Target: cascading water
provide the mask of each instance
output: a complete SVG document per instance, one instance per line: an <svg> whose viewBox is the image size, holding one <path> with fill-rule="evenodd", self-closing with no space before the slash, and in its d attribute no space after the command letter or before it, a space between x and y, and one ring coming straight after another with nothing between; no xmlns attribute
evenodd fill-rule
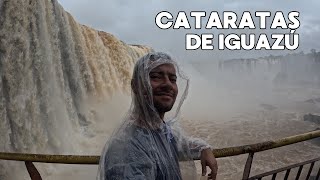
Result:
<svg viewBox="0 0 320 180"><path fill-rule="evenodd" d="M11 152L58 154L99 155L109 134L129 105L129 85L133 65L136 59L152 49L144 46L127 45L110 34L78 24L55 0L0 0L0 151ZM191 79L191 87L188 99L182 110L183 119L182 124L191 135L205 139L216 148L221 148L270 140L314 130L318 125L300 120L303 113L320 113L320 107L318 101L304 101L320 97L319 86L319 65L298 54L287 56L287 60L275 59L248 59L226 61L217 66L211 58L209 63L201 62L194 64L185 64L185 70ZM308 142L281 148L277 150L264 152L255 156L252 173L256 174L279 167L317 157L320 151L320 147ZM44 179L94 179L97 171L97 166L35 164ZM228 158L218 159L219 168L218 179L240 179L246 156ZM29 179L22 162L0 161L0 179Z"/></svg>
<svg viewBox="0 0 320 180"><path fill-rule="evenodd" d="M99 111L94 104L103 103L117 93L128 95L132 68L138 58L152 49L142 46L127 45L117 39L113 35L78 24L55 0L50 1L20 0L0 0L0 120L0 151L11 152L45 153L64 154L81 154L82 150L78 147L85 139L93 136L88 127L100 118L109 119L105 116L99 116ZM9 174L15 174L13 170L8 167L9 162L0 161L0 173L4 178ZM105 111L100 107L101 112Z"/></svg>

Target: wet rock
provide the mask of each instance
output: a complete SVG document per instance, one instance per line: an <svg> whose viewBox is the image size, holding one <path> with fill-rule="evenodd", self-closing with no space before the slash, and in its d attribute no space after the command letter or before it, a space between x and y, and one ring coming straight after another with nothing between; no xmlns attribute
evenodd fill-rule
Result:
<svg viewBox="0 0 320 180"><path fill-rule="evenodd" d="M308 114L307 114L303 116L304 121L307 121L315 123L319 125L320 125L320 115Z"/></svg>
<svg viewBox="0 0 320 180"><path fill-rule="evenodd" d="M260 104L260 105L263 109L271 111L276 109L278 108L274 106L269 104Z"/></svg>
<svg viewBox="0 0 320 180"><path fill-rule="evenodd" d="M320 98L314 98L316 99L311 99L304 101L306 102L316 104L316 103L320 103Z"/></svg>

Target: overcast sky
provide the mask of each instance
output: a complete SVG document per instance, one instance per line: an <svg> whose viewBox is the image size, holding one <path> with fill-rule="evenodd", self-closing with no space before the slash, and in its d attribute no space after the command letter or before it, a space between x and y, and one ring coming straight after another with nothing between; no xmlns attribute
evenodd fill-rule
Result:
<svg viewBox="0 0 320 180"><path fill-rule="evenodd" d="M189 14L192 11L207 11L207 16L213 11L232 11L237 12L240 18L243 11L271 11L272 15L277 11L282 11L287 14L290 11L299 11L300 15L299 19L300 23L300 28L295 32L299 33L300 39L300 45L298 49L292 52L301 52L299 51L309 52L312 48L320 50L320 17L319 13L320 1L316 0L303 1L299 0L282 0L284 1L270 0L261 1L255 0L230 0L226 1L208 0L195 1L187 0L140 0L136 1L124 0L58 0L66 11L70 12L79 23L87 25L97 29L112 33L121 40L129 44L139 44L151 46L158 51L168 52L174 56L183 59L194 61L205 61L235 58L240 58L257 57L272 54L276 55L289 53L282 51L252 51L238 50L234 51L220 50L196 50L185 50L185 37L186 33L212 33L216 36L218 33L217 29L207 30L197 30L193 29L189 30L172 30L174 29L163 30L158 28L155 23L155 17L161 11L170 11L175 17L178 11L184 11ZM219 32L228 33L236 30L223 30ZM264 33L270 34L272 31L268 30ZM246 29L244 32L248 33L252 31ZM253 33L259 34L259 30ZM203 25L207 22L203 20Z"/></svg>

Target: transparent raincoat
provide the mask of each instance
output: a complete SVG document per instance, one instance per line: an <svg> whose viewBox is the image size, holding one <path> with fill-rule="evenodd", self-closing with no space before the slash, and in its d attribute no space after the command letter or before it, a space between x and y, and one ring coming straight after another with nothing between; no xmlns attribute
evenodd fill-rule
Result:
<svg viewBox="0 0 320 180"><path fill-rule="evenodd" d="M134 68L131 86L132 86L132 101L131 106L122 123L119 128L115 131L106 144L101 156L97 180L104 180L132 179L143 180L168 180L191 179L197 179L196 169L193 160L195 157L199 157L202 150L210 147L207 143L200 139L196 138L188 138L184 136L178 121L181 107L188 93L189 79L183 75L176 62L167 54L158 52L151 52L138 60ZM150 72L155 68L164 64L170 64L174 66L176 73L179 92L174 105L170 112L166 113L163 119L161 118L153 102L153 91L150 82Z"/></svg>

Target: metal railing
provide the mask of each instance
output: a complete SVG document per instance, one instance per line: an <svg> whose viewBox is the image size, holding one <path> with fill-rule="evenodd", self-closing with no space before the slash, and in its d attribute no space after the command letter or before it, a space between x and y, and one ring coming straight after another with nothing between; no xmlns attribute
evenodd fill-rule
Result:
<svg viewBox="0 0 320 180"><path fill-rule="evenodd" d="M244 154L249 154L244 170L242 180L260 179L263 177L283 171L287 171L289 174L288 170L298 166L300 167L311 162L311 166L313 166L314 162L319 161L320 157L316 159L297 164L269 172L260 175L249 177L253 158L254 153L276 148L300 142L320 137L320 130L315 130L317 131L313 131L301 134L280 139L274 141L270 141L259 143L241 146L224 148L220 149L214 149L213 153L216 158L226 157L239 155ZM99 164L99 156L89 156L67 155L56 155L36 154L14 153L0 152L0 159L6 160L23 161L26 163L26 166L31 178L38 176L34 176L38 173L40 177L40 174L32 163L33 162L48 163L71 164ZM319 171L317 174L319 180ZM194 159L199 161L199 158ZM276 176L275 174L273 180ZM32 179L37 179L36 177Z"/></svg>
<svg viewBox="0 0 320 180"><path fill-rule="evenodd" d="M253 176L249 178L246 179L251 180L260 180L264 177L271 176L272 174L272 179L274 179L276 178L278 173L286 171L285 175L284 180L287 180L289 176L292 169L299 167L298 171L295 177L295 180L297 180L300 178L302 170L304 165L310 164L310 166L308 172L306 176L306 179L309 180L309 179L315 163L318 161L320 161L320 157L315 159L314 159L300 163L299 163L282 168L281 168L271 171L261 174ZM315 180L319 180L320 178L320 166L317 172L317 175L315 176Z"/></svg>

